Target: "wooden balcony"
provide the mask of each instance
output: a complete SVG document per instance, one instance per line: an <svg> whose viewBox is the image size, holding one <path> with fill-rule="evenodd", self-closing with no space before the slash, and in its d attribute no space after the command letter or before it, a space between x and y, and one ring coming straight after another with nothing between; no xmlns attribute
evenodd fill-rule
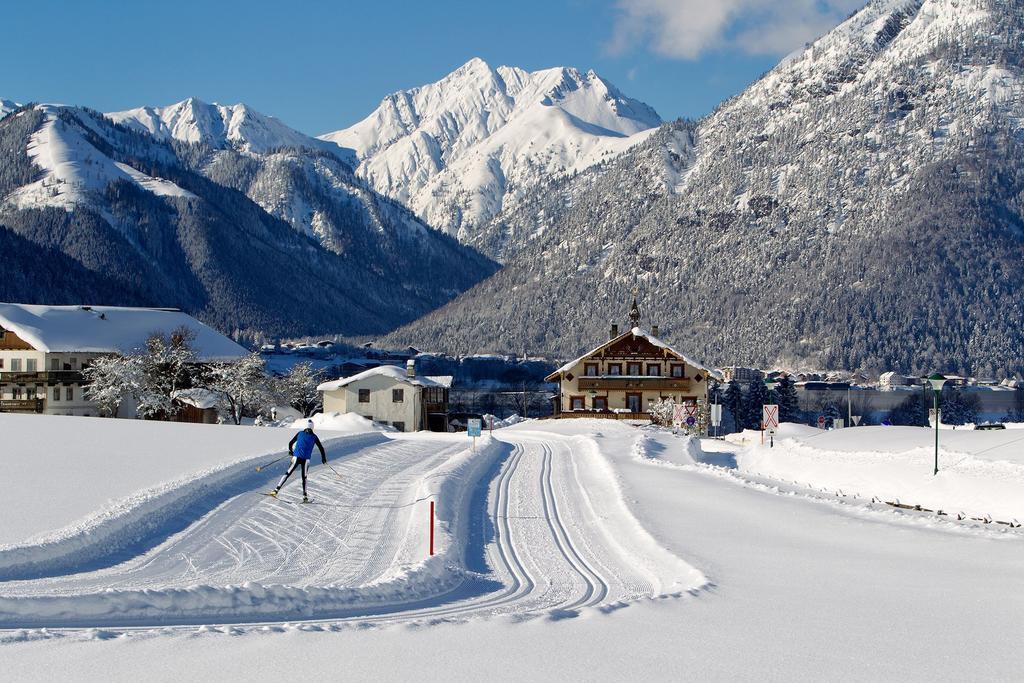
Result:
<svg viewBox="0 0 1024 683"><path fill-rule="evenodd" d="M686 378L658 377L645 376L641 377L633 376L602 376L594 377L582 376L578 378L579 390L585 390L650 391L673 390L680 392L688 392L703 389L703 383L695 383L692 379Z"/></svg>
<svg viewBox="0 0 1024 683"><path fill-rule="evenodd" d="M620 412L602 411L576 410L578 411L564 411L554 416L560 419L584 418L589 419L633 420L638 421L649 421L652 417L647 413Z"/></svg>
<svg viewBox="0 0 1024 683"><path fill-rule="evenodd" d="M75 371L26 372L22 371L18 372L4 371L0 371L0 383L22 383L49 382L51 383L62 382L66 383L71 382L80 383L84 381L81 372Z"/></svg>

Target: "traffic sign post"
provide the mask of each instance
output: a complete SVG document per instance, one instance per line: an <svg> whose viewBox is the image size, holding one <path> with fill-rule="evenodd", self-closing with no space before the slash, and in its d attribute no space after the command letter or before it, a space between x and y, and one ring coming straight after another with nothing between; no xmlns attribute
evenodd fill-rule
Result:
<svg viewBox="0 0 1024 683"><path fill-rule="evenodd" d="M680 427L683 422L685 418L685 407L681 404L677 404L673 406L673 424L676 429Z"/></svg>
<svg viewBox="0 0 1024 683"><path fill-rule="evenodd" d="M825 416L821 415L819 415L817 419L817 425L819 429L824 429L826 424L826 420Z"/></svg>
<svg viewBox="0 0 1024 683"><path fill-rule="evenodd" d="M718 438L718 430L722 423L722 405L716 403L711 406L711 422L715 429L715 438Z"/></svg>
<svg viewBox="0 0 1024 683"><path fill-rule="evenodd" d="M852 419L853 426L859 426L860 422L861 422L862 416L856 415L852 416L851 417L851 421Z"/></svg>
<svg viewBox="0 0 1024 683"><path fill-rule="evenodd" d="M473 452L475 453L476 438L482 436L482 423L480 419L469 419L467 423L467 435L473 438Z"/></svg>
<svg viewBox="0 0 1024 683"><path fill-rule="evenodd" d="M773 438L775 431L779 424L779 406L776 404L763 405L762 412L762 424L764 429L767 430L771 438L771 447L773 447Z"/></svg>

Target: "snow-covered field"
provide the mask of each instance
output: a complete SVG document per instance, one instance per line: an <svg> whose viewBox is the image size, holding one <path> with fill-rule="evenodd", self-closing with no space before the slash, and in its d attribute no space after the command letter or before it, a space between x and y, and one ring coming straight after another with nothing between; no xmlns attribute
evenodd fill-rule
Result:
<svg viewBox="0 0 1024 683"><path fill-rule="evenodd" d="M673 436L669 431L602 421L526 421L479 440L474 452L465 434L340 433L325 443L333 469L314 463L309 480L313 505L296 504L300 484L291 480L278 501L259 496L282 471L276 466L258 475L253 466L281 451L289 430L39 417L4 419L3 433L35 451L45 433L53 473L81 456L83 473L100 464L103 451L126 458L133 438L151 444L151 459L128 479L94 477L88 487L69 484L51 502L62 514L15 535L21 547L0 546L0 667L14 679L101 679L275 676L349 678L746 679L885 677L915 680L1013 680L1024 662L1017 644L1024 633L1024 534L1018 529L904 511L772 477L761 459L755 475L745 463L764 457L756 447ZM822 452L862 454L879 447L866 429L829 442ZM4 463L14 490L37 484L20 453ZM111 551L88 550L103 526L133 530ZM427 555L430 500L437 504L436 556ZM166 497L190 502L168 514L153 502ZM188 499L200 472L206 472L204 496ZM809 436L793 432L782 441L797 450ZM47 550L45 540L60 525L65 531Z"/></svg>
<svg viewBox="0 0 1024 683"><path fill-rule="evenodd" d="M775 440L775 447L761 446L758 431L731 436L729 441L752 447L739 450L737 462L741 470L857 495L941 510L954 515L958 513L1007 521L1024 520L1024 434L1017 430L984 431L943 429L940 434L938 475L933 475L935 456L935 430L912 427L865 427L828 431L797 425L784 424Z"/></svg>

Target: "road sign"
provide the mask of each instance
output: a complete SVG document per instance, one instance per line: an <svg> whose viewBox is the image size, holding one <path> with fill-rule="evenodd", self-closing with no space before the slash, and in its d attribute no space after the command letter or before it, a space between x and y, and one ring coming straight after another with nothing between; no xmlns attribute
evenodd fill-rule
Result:
<svg viewBox="0 0 1024 683"><path fill-rule="evenodd" d="M686 419L686 424L691 427L696 423L696 418L692 416L688 416Z"/></svg>
<svg viewBox="0 0 1024 683"><path fill-rule="evenodd" d="M858 415L855 415L851 417L854 426L859 426L862 417Z"/></svg>
<svg viewBox="0 0 1024 683"><path fill-rule="evenodd" d="M696 404L685 404L684 406L686 415L689 417L697 417L698 407Z"/></svg>
<svg viewBox="0 0 1024 683"><path fill-rule="evenodd" d="M480 437L482 434L482 424L480 419L469 419L467 423L467 428L468 436L473 437Z"/></svg>
<svg viewBox="0 0 1024 683"><path fill-rule="evenodd" d="M684 406L680 404L673 405L673 422L677 424L681 424L685 417L685 411Z"/></svg>
<svg viewBox="0 0 1024 683"><path fill-rule="evenodd" d="M826 419L825 416L821 415L817 417L817 424L819 428L824 429L826 423Z"/></svg>
<svg viewBox="0 0 1024 683"><path fill-rule="evenodd" d="M762 418L765 429L773 429L778 427L779 423L779 405L774 404L763 405Z"/></svg>
<svg viewBox="0 0 1024 683"><path fill-rule="evenodd" d="M713 404L711 407L711 422L712 426L719 427L722 423L722 404Z"/></svg>
<svg viewBox="0 0 1024 683"><path fill-rule="evenodd" d="M841 429L845 427L845 423L843 419L839 418L833 419L833 429Z"/></svg>

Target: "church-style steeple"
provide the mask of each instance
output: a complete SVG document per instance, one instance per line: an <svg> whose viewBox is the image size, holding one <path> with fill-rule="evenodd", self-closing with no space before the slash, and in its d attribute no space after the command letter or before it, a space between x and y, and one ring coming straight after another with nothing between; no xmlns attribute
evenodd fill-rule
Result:
<svg viewBox="0 0 1024 683"><path fill-rule="evenodd" d="M634 295L632 307L629 313L629 317L631 322L631 327L634 328L638 327L640 322L641 314L639 309L637 300L635 295Z"/></svg>

